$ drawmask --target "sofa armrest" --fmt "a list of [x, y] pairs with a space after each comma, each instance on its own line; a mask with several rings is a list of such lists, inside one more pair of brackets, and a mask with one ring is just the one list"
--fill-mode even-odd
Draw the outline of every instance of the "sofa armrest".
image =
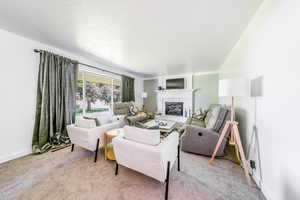
[[68, 134], [70, 138], [72, 143], [80, 145], [92, 151], [94, 151], [96, 148], [97, 143], [97, 139], [101, 139], [99, 141], [99, 147], [103, 147], [104, 143], [104, 134], [105, 132], [116, 128], [120, 128], [120, 122], [119, 121], [106, 124], [93, 128], [87, 129], [89, 128], [83, 128], [77, 127], [73, 124], [74, 125], [68, 125], [67, 128]]
[[167, 164], [170, 160], [171, 165], [170, 166], [171, 169], [177, 158], [179, 141], [179, 133], [175, 131], [174, 131], [162, 140], [159, 146], [159, 147], [161, 150], [161, 154], [163, 163], [163, 167], [165, 174], [164, 174], [166, 178]]
[[[212, 130], [200, 127], [193, 126], [189, 124], [186, 128], [184, 135], [181, 140], [182, 148], [184, 151], [196, 153], [211, 156], [219, 139], [219, 133], [216, 132]], [[221, 156], [222, 155], [227, 141], [226, 138], [223, 141], [221, 146], [218, 151], [217, 156]]]
[[145, 113], [143, 114], [139, 114], [131, 116], [127, 116], [126, 119], [128, 120], [129, 124], [129, 125], [133, 125], [137, 122], [139, 122], [147, 119], [147, 115]]
[[219, 137], [219, 133], [216, 132], [210, 129], [205, 128], [201, 127], [199, 127], [191, 125], [187, 125], [185, 130], [185, 134], [184, 137], [189, 135], [193, 135], [196, 134], [201, 137], [202, 135], [203, 137], [212, 136], [217, 138]]

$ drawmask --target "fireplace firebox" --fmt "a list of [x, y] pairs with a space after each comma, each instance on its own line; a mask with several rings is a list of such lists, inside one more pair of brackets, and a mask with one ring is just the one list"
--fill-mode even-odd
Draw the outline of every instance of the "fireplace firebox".
[[183, 102], [165, 102], [165, 113], [166, 115], [170, 115], [183, 116]]

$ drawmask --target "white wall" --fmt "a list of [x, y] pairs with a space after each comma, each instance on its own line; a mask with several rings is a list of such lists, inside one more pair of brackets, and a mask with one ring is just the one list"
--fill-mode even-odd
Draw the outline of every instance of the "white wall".
[[[300, 0], [265, 0], [240, 40], [229, 55], [221, 69], [222, 77], [242, 76], [252, 78], [262, 75], [264, 80], [263, 85], [263, 97], [257, 98], [256, 121], [260, 145], [262, 165], [262, 190], [268, 199], [277, 200], [293, 200], [300, 199], [300, 163], [299, 154], [300, 134], [299, 130], [300, 96], [300, 59], [299, 55], [300, 49], [300, 25], [299, 27], [300, 14], [299, 10], [300, 6]], [[254, 123], [255, 107], [253, 98], [240, 98], [238, 103], [244, 146], [248, 143], [252, 133]], [[257, 179], [259, 176], [256, 171], [255, 175]], [[222, 103], [225, 99], [220, 99]], [[252, 158], [256, 158], [255, 153]]]
[[207, 74], [193, 75], [193, 89], [195, 89], [194, 94], [193, 102], [194, 106], [194, 111], [198, 111], [200, 109], [208, 109], [210, 105], [210, 104], [214, 104], [218, 103], [218, 82], [219, 76], [216, 72], [216, 74]]
[[[0, 81], [0, 90], [1, 94], [0, 101], [1, 108], [0, 121], [1, 128], [0, 139], [0, 163], [31, 153], [31, 144], [33, 131], [35, 112], [36, 93], [39, 55], [33, 52], [33, 48], [42, 49], [46, 49], [54, 52], [88, 64], [104, 67], [99, 63], [93, 62], [75, 54], [70, 53], [51, 46], [34, 41], [5, 31], [0, 29], [0, 55], [1, 60], [0, 65], [0, 72], [1, 76]], [[143, 89], [143, 79], [121, 71], [117, 71], [117, 72], [129, 75], [135, 78], [136, 87], [135, 91], [136, 97], [136, 101], [140, 106], [142, 103], [141, 93]]]

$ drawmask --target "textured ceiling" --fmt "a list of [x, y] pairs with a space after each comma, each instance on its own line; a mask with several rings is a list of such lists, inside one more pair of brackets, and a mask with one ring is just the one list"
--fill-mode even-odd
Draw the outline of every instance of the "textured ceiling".
[[262, 0], [193, 0], [186, 1], [178, 0], [91, 0], [0, 0], [0, 28], [49, 44], [84, 55], [94, 60], [114, 65], [147, 76], [196, 72], [203, 72], [217, 70], [239, 38], [241, 34], [262, 1]]

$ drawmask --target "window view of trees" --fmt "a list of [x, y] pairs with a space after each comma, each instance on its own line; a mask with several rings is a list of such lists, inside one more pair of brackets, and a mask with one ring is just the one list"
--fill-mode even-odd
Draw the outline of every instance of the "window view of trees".
[[83, 72], [79, 72], [78, 77], [78, 83], [76, 101], [77, 99], [77, 114], [88, 113], [107, 112], [112, 106], [112, 102], [119, 102], [121, 99], [121, 81], [117, 79], [113, 79], [109, 77], [99, 75], [91, 73]]
[[116, 102], [121, 102], [121, 80], [115, 79], [113, 79], [113, 101]]
[[82, 72], [78, 72], [77, 88], [76, 93], [76, 114], [82, 114], [83, 112], [84, 107], [83, 94], [83, 74]]

